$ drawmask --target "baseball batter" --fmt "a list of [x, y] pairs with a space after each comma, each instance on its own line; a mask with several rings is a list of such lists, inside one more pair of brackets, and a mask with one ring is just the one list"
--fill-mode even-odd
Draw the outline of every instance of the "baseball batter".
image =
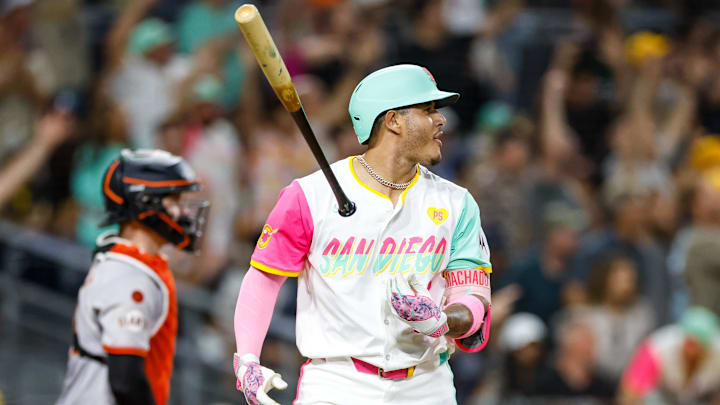
[[185, 161], [164, 151], [125, 151], [106, 170], [102, 187], [107, 213], [106, 224], [120, 223], [119, 234], [101, 234], [91, 268], [79, 293], [74, 319], [74, 342], [69, 355], [68, 368], [58, 405], [83, 404], [101, 404], [164, 405], [168, 401], [177, 327], [177, 304], [174, 280], [165, 257], [157, 253], [162, 244], [171, 243], [181, 250], [194, 251], [198, 245], [207, 204], [204, 200], [196, 203], [181, 200], [181, 194], [199, 188], [194, 173]]
[[467, 351], [480, 351], [487, 342], [490, 320], [490, 251], [481, 227], [478, 207], [468, 191], [432, 173], [420, 164], [435, 164], [441, 159], [442, 129], [446, 118], [436, 109], [454, 103], [460, 95], [438, 90], [433, 76], [424, 68], [413, 65], [397, 65], [376, 71], [362, 80], [354, 90], [348, 110], [360, 143], [369, 145], [367, 153], [335, 162], [331, 167], [349, 198], [357, 204], [356, 214], [342, 218], [329, 186], [320, 172], [295, 180], [283, 190], [264, 227], [239, 294], [235, 317], [237, 348], [234, 364], [238, 389], [242, 390], [249, 404], [276, 404], [267, 393], [271, 388], [284, 389], [287, 385], [277, 373], [260, 365], [258, 359], [279, 290], [286, 277], [298, 277], [296, 336], [299, 352], [310, 360], [302, 367], [295, 404], [456, 404], [452, 374], [446, 361], [456, 346]]

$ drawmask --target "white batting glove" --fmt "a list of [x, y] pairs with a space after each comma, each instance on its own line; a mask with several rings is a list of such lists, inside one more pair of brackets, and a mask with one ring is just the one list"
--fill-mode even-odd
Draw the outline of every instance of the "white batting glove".
[[413, 272], [407, 280], [402, 274], [398, 274], [389, 280], [387, 286], [387, 296], [392, 308], [397, 316], [417, 332], [432, 337], [440, 337], [447, 333], [449, 329], [447, 323], [447, 316], [432, 299], [427, 289]]
[[249, 405], [281, 405], [267, 395], [268, 391], [274, 388], [282, 390], [287, 389], [287, 383], [282, 379], [281, 375], [270, 369], [259, 365], [259, 358], [250, 352], [239, 357], [238, 353], [234, 353], [233, 362], [233, 367], [237, 380], [237, 389], [243, 391], [246, 400]]

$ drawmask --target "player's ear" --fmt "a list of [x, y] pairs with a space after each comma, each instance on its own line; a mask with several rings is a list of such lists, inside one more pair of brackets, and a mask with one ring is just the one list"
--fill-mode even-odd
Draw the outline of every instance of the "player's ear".
[[402, 119], [401, 115], [398, 110], [390, 110], [385, 113], [384, 120], [384, 126], [391, 132], [395, 134], [401, 134], [404, 124], [404, 119]]

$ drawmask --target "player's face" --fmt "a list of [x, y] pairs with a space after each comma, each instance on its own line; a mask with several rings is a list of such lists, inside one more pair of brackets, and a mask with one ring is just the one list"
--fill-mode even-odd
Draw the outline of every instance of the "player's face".
[[429, 102], [410, 107], [406, 109], [404, 115], [406, 126], [403, 148], [408, 158], [426, 165], [435, 165], [441, 160], [442, 156], [441, 151], [442, 143], [441, 138], [443, 135], [442, 127], [447, 122], [442, 113], [435, 109], [435, 102]]

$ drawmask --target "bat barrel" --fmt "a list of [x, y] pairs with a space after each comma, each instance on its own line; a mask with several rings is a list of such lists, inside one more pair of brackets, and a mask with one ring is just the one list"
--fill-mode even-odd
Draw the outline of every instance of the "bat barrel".
[[339, 215], [346, 217], [352, 215], [356, 210], [355, 204], [348, 199], [331, 169], [310, 126], [299, 98], [286, 67], [272, 38], [256, 7], [250, 4], [244, 4], [235, 11], [235, 19], [270, 84], [287, 111], [289, 111], [301, 131], [329, 184], [337, 200]]
[[268, 81], [287, 111], [292, 113], [301, 109], [301, 103], [286, 67], [276, 46], [257, 8], [251, 4], [244, 4], [235, 11], [235, 20], [242, 32]]

